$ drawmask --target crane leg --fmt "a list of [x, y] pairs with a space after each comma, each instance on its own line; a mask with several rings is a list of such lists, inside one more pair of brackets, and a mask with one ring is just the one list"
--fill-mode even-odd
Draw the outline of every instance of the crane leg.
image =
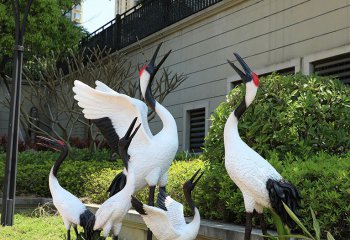
[[246, 220], [245, 233], [244, 240], [250, 240], [252, 228], [252, 221], [253, 213], [251, 212], [246, 212]]
[[[150, 206], [154, 206], [154, 200], [155, 190], [155, 186], [150, 186], [149, 191], [149, 201], [148, 205]], [[147, 240], [152, 240], [152, 232], [148, 227], [147, 236]]]
[[159, 187], [159, 189], [161, 189], [165, 191], [166, 193], [166, 186], [162, 187]]
[[77, 226], [74, 226], [74, 230], [76, 235], [76, 238], [79, 239], [79, 234], [77, 228]]
[[[260, 225], [262, 232], [264, 236], [267, 236], [267, 227], [264, 217], [263, 213], [258, 213], [258, 216], [260, 221]], [[269, 237], [264, 237], [264, 240], [267, 240], [268, 238]]]
[[71, 240], [70, 231], [70, 229], [68, 229], [67, 232], [67, 240]]

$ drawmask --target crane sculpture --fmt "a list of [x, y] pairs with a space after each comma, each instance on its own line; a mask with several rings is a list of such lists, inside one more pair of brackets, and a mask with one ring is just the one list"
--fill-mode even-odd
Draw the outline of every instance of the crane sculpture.
[[245, 240], [249, 240], [251, 235], [253, 211], [255, 210], [258, 214], [263, 234], [267, 235], [266, 225], [263, 214], [263, 208], [272, 208], [281, 218], [284, 223], [292, 228], [296, 225], [284, 208], [283, 202], [298, 216], [297, 209], [300, 205], [301, 196], [296, 188], [282, 177], [267, 161], [251, 148], [241, 139], [238, 130], [238, 122], [241, 116], [254, 100], [259, 86], [259, 78], [248, 66], [238, 54], [234, 53], [238, 61], [244, 69], [245, 73], [235, 66], [233, 62], [227, 60], [230, 65], [239, 75], [245, 84], [246, 90], [244, 98], [237, 108], [230, 114], [225, 125], [224, 130], [225, 160], [225, 167], [230, 177], [239, 188], [243, 195], [246, 214]]
[[65, 226], [67, 230], [67, 239], [71, 240], [70, 231], [71, 226], [73, 226], [77, 239], [79, 234], [78, 235], [77, 224], [83, 227], [86, 238], [86, 240], [92, 240], [93, 233], [93, 227], [95, 220], [95, 215], [90, 211], [86, 207], [78, 198], [68, 191], [61, 186], [58, 181], [57, 176], [58, 171], [62, 163], [68, 154], [68, 149], [66, 145], [63, 141], [59, 140], [46, 138], [47, 137], [37, 136], [43, 142], [38, 142], [37, 144], [51, 149], [60, 152], [60, 155], [51, 169], [49, 176], [49, 187], [52, 197], [54, 205], [60, 214], [63, 220]]
[[[151, 89], [152, 83], [157, 72], [165, 60], [170, 55], [171, 50], [167, 52], [157, 66], [155, 61], [162, 44], [159, 44], [149, 63], [141, 68], [139, 76], [142, 96], [147, 104], [139, 100], [117, 92], [113, 90], [101, 82], [96, 81], [96, 88], [94, 89], [76, 79], [73, 89], [75, 94], [74, 98], [78, 101], [78, 105], [82, 108], [85, 118], [93, 120], [101, 131], [106, 139], [110, 146], [115, 145], [119, 140], [119, 136], [126, 131], [131, 121], [136, 117], [141, 124], [141, 128], [135, 136], [129, 148], [128, 153], [130, 157], [129, 163], [132, 163], [132, 171], [136, 172], [135, 181], [135, 192], [149, 185], [149, 205], [153, 206], [155, 189], [156, 185], [165, 191], [168, 178], [168, 170], [174, 158], [178, 148], [178, 139], [177, 126], [174, 118], [169, 111], [154, 99]], [[154, 136], [149, 129], [147, 117], [148, 110], [147, 105], [159, 116], [163, 124], [162, 130]], [[127, 177], [124, 170], [115, 177], [109, 189], [110, 197], [119, 192], [124, 187]], [[152, 235], [149, 231], [147, 240], [152, 239]], [[130, 167], [126, 162], [125, 169], [128, 171]]]
[[194, 240], [198, 233], [200, 225], [200, 214], [198, 209], [195, 205], [193, 200], [191, 194], [197, 183], [202, 176], [203, 172], [196, 178], [200, 170], [198, 170], [192, 177], [190, 180], [186, 181], [183, 186], [183, 190], [186, 200], [194, 215], [193, 220], [187, 224], [184, 217], [183, 209], [183, 205], [165, 194], [167, 193], [161, 188], [157, 200], [157, 207], [149, 206], [141, 202], [136, 198], [132, 196], [132, 204], [136, 211], [140, 213], [147, 226], [150, 228], [158, 240]]

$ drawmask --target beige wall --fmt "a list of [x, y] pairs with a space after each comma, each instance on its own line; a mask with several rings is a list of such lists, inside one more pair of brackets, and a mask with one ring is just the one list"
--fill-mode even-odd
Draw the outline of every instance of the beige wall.
[[[185, 108], [206, 105], [209, 114], [224, 100], [228, 90], [228, 83], [237, 78], [232, 68], [226, 63], [226, 59], [234, 59], [232, 53], [237, 52], [247, 61], [249, 65], [259, 73], [276, 70], [283, 67], [294, 66], [297, 70], [308, 69], [304, 60], [323, 52], [346, 51], [350, 50], [347, 46], [350, 42], [349, 17], [350, 1], [346, 0], [329, 1], [325, 0], [250, 0], [246, 1], [224, 0], [224, 1], [167, 28], [135, 44], [124, 49], [135, 64], [149, 59], [159, 42], [164, 41], [159, 57], [172, 48], [172, 53], [164, 64], [164, 66], [175, 72], [187, 74], [188, 78], [180, 87], [168, 96], [163, 104], [169, 109], [174, 116], [178, 125], [180, 146], [179, 150], [182, 150]], [[150, 125], [155, 132], [161, 129], [161, 123], [159, 119], [154, 119]], [[145, 55], [141, 55], [138, 44], [142, 44]]]
[[[163, 65], [174, 72], [187, 74], [188, 78], [181, 86], [169, 95], [163, 103], [171, 112], [175, 118], [178, 126], [180, 146], [179, 150], [183, 150], [186, 121], [185, 116], [187, 110], [197, 107], [207, 107], [207, 118], [225, 98], [231, 81], [238, 79], [232, 68], [226, 63], [226, 59], [234, 59], [232, 54], [234, 51], [239, 53], [258, 74], [292, 66], [298, 71], [300, 70], [307, 74], [312, 70], [310, 63], [316, 60], [350, 51], [350, 13], [350, 0], [331, 1], [327, 0], [224, 0], [215, 5], [154, 34], [124, 49], [135, 66], [149, 59], [159, 42], [164, 41], [159, 57], [172, 48], [172, 53]], [[154, 133], [160, 130], [162, 126], [160, 120], [156, 118], [150, 124]], [[7, 113], [0, 109], [0, 132], [4, 129], [4, 118]], [[140, 52], [139, 43], [143, 47], [144, 55]], [[133, 80], [137, 80], [136, 73]]]

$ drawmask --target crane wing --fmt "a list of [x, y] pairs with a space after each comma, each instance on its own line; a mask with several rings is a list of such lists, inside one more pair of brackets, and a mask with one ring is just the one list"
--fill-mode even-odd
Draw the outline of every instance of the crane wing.
[[78, 105], [82, 108], [85, 118], [93, 120], [99, 128], [112, 149], [117, 148], [119, 137], [124, 135], [129, 127], [132, 121], [136, 116], [141, 124], [141, 128], [135, 136], [129, 147], [129, 154], [132, 155], [137, 146], [147, 146], [153, 136], [149, 128], [147, 117], [147, 113], [148, 109], [145, 103], [141, 101], [123, 94], [121, 94], [111, 89], [101, 82], [96, 81], [96, 89], [94, 89], [80, 81], [76, 80], [74, 83], [73, 91], [75, 94], [74, 98], [78, 101]]
[[166, 194], [166, 192], [162, 189], [160, 189], [159, 192], [157, 200], [157, 206], [162, 209], [165, 210], [168, 217], [169, 221], [175, 229], [179, 229], [184, 226], [186, 225], [183, 208], [182, 204], [176, 201]]

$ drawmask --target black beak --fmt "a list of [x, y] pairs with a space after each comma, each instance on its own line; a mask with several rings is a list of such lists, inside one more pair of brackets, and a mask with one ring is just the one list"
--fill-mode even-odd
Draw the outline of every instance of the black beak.
[[57, 142], [57, 140], [48, 138], [41, 136], [37, 136], [37, 138], [45, 142], [41, 142], [35, 143], [38, 145], [53, 149], [57, 151], [59, 151], [59, 147], [60, 148]]
[[157, 47], [156, 51], [155, 51], [149, 64], [148, 65], [148, 70], [153, 78], [161, 66], [170, 54], [171, 52], [171, 50], [170, 49], [166, 55], [165, 53], [165, 55], [162, 59], [158, 64], [159, 65], [155, 65], [155, 61], [158, 54], [160, 48], [162, 44], [162, 41]]
[[132, 131], [136, 123], [137, 119], [137, 117], [136, 116], [130, 125], [124, 137], [119, 140], [119, 147], [118, 145], [120, 156], [121, 156], [125, 166], [127, 170], [128, 168], [128, 161], [130, 158], [130, 157], [127, 152], [131, 142], [134, 137], [139, 129], [141, 125], [141, 124], [138, 125], [132, 133]]
[[245, 83], [246, 83], [252, 80], [252, 72], [248, 65], [245, 62], [239, 55], [240, 54], [234, 53], [234, 54], [237, 59], [237, 60], [241, 65], [245, 72], [244, 74], [239, 68], [234, 65], [234, 63], [229, 60], [227, 60], [228, 62], [231, 66], [240, 76]]
[[204, 173], [203, 171], [195, 181], [195, 179], [198, 174], [201, 170], [200, 168], [198, 171], [197, 169], [197, 171], [192, 177], [189, 181], [193, 183], [193, 187], [195, 187], [195, 186], [198, 182]]
[[126, 135], [125, 133], [125, 138], [128, 142], [127, 148], [130, 144], [132, 139], [133, 139], [139, 129], [141, 125], [141, 123], [139, 124], [133, 132], [132, 131], [136, 123], [137, 119], [137, 117], [135, 117], [131, 124], [130, 123], [129, 130], [128, 128]]

